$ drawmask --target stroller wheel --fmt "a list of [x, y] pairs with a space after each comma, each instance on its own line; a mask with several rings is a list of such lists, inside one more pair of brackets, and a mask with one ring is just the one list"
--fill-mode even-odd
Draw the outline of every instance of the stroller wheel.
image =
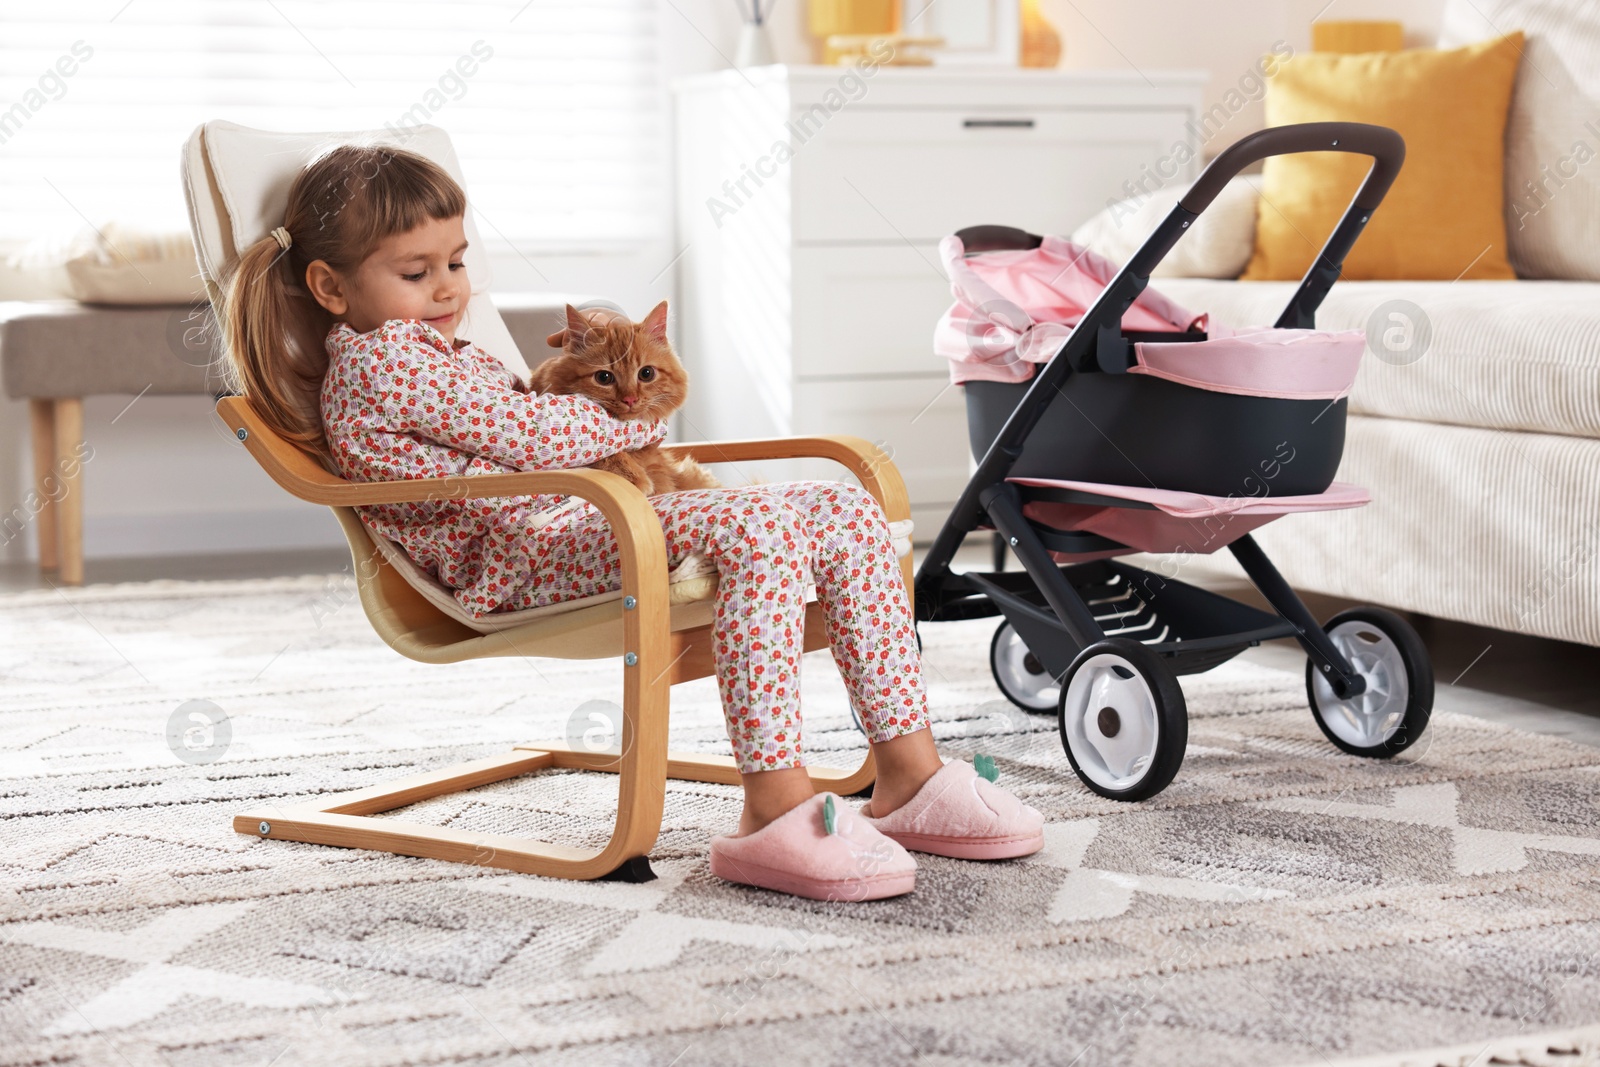
[[1355, 755], [1383, 758], [1393, 756], [1419, 740], [1430, 718], [1434, 693], [1434, 680], [1429, 655], [1419, 636], [1405, 620], [1387, 609], [1362, 607], [1338, 613], [1323, 628], [1367, 683], [1366, 691], [1350, 699], [1341, 699], [1311, 661], [1307, 662], [1307, 694], [1311, 710], [1322, 732], [1337, 748]]
[[1006, 698], [1023, 710], [1036, 713], [1054, 712], [1059, 704], [1061, 685], [1028, 648], [1009, 623], [1002, 623], [992, 638], [990, 653], [991, 669], [997, 685]]
[[1081, 652], [1064, 675], [1059, 707], [1059, 725], [1064, 748], [1078, 776], [1094, 792], [1112, 799], [1137, 801], [1157, 794], [1169, 784], [1182, 764], [1187, 741], [1187, 711], [1184, 697], [1175, 676], [1159, 656], [1137, 642], [1114, 637], [1094, 643]]

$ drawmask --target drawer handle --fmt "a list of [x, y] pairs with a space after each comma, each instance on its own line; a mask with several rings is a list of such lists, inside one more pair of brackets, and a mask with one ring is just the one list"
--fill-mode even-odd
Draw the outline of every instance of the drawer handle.
[[1034, 119], [1030, 118], [968, 118], [963, 120], [963, 127], [968, 129], [979, 128], [1033, 128], [1036, 124]]

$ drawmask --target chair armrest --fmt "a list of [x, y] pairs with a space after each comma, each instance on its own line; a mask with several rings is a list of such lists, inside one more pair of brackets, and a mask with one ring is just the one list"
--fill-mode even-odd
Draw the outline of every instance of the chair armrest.
[[626, 479], [612, 473], [584, 468], [544, 471], [359, 482], [349, 481], [326, 471], [308, 455], [272, 431], [243, 397], [231, 396], [218, 400], [217, 412], [229, 429], [280, 487], [307, 502], [339, 507], [546, 494], [575, 495], [600, 504], [602, 498], [617, 508], [640, 508], [655, 522], [643, 492]]
[[677, 456], [692, 458], [701, 463], [733, 463], [741, 461], [799, 458], [824, 458], [840, 463], [860, 479], [863, 486], [880, 504], [889, 522], [910, 518], [909, 500], [902, 477], [889, 455], [876, 445], [854, 435], [827, 434], [779, 438], [687, 443], [662, 446], [664, 451]]
[[363, 482], [350, 482], [327, 471], [298, 448], [271, 431], [242, 396], [219, 399], [216, 411], [230, 430], [280, 488], [307, 502], [337, 507], [554, 494], [577, 496], [598, 506], [626, 553], [643, 553], [637, 561], [623, 560], [625, 574], [642, 564], [644, 587], [666, 589], [666, 547], [659, 520], [642, 491], [626, 479], [613, 473], [583, 468], [562, 470]]
[[355, 482], [338, 480], [332, 485], [302, 483], [298, 486], [275, 478], [294, 495], [313, 503], [342, 507], [541, 495], [574, 495], [600, 504], [601, 497], [622, 508], [641, 507], [653, 518], [647, 499], [639, 488], [618, 474], [586, 468], [562, 470]]

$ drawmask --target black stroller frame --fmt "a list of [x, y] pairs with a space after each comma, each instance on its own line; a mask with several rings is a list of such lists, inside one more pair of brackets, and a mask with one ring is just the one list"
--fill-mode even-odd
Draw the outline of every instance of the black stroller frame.
[[[992, 440], [915, 576], [915, 606], [919, 622], [1005, 616], [990, 652], [997, 683], [1008, 697], [1029, 711], [1045, 711], [1026, 674], [1059, 688], [1056, 707], [1066, 754], [1087, 786], [1105, 796], [1136, 801], [1165, 789], [1183, 761], [1188, 715], [1175, 676], [1208, 670], [1263, 641], [1293, 636], [1308, 654], [1307, 693], [1316, 720], [1329, 740], [1348, 753], [1389, 757], [1416, 741], [1431, 714], [1434, 681], [1425, 648], [1407, 622], [1382, 608], [1356, 608], [1320, 625], [1248, 532], [1227, 546], [1274, 613], [1109, 558], [1058, 565], [1049, 553], [1126, 553], [1136, 550], [1093, 533], [1058, 530], [1024, 516], [1024, 506], [1034, 501], [1150, 509], [1153, 504], [1055, 487], [1020, 485], [1009, 480], [1040, 422], [1072, 376], [1126, 374], [1136, 340], [1204, 340], [1200, 331], [1159, 335], [1123, 332], [1121, 321], [1157, 266], [1232, 177], [1253, 162], [1277, 154], [1336, 151], [1369, 155], [1374, 164], [1274, 326], [1312, 329], [1316, 311], [1341, 272], [1343, 261], [1396, 177], [1405, 157], [1403, 139], [1391, 129], [1355, 123], [1314, 123], [1268, 129], [1246, 137], [1220, 154], [1094, 301], [1055, 356], [1040, 367]], [[1125, 767], [1098, 766], [1096, 744], [1112, 746], [1139, 729], [1119, 703], [1143, 692], [1151, 710], [1143, 753]], [[968, 253], [1039, 247], [1041, 238], [1007, 226], [978, 226], [959, 232]], [[993, 572], [953, 572], [950, 562], [968, 534], [986, 526], [997, 531]], [[1025, 675], [1002, 667], [1002, 641], [1025, 644]], [[1338, 421], [1328, 476], [1343, 446], [1343, 399], [1323, 410]], [[1362, 721], [1359, 709], [1381, 699], [1388, 710], [1383, 730]], [[1094, 692], [1072, 688], [1089, 664], [1094, 664]], [[1024, 571], [1004, 572], [1005, 548], [1014, 553]], [[977, 393], [969, 382], [969, 414]]]

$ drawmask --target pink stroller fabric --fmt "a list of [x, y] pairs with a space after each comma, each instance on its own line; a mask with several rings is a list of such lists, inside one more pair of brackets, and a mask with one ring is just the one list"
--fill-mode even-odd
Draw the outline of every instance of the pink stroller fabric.
[[[934, 338], [935, 351], [949, 361], [953, 383], [980, 380], [1014, 383], [1031, 380], [1035, 365], [1051, 359], [1119, 268], [1100, 255], [1056, 236], [1046, 236], [1037, 249], [986, 252], [969, 260], [959, 237], [947, 236], [939, 248], [956, 303], [939, 319]], [[1338, 399], [1351, 389], [1365, 344], [1361, 331], [1336, 332], [1259, 327], [1238, 332], [1211, 325], [1207, 315], [1191, 312], [1147, 286], [1121, 320], [1126, 330], [1166, 332], [1199, 329], [1210, 333], [1206, 342], [1136, 343], [1129, 373], [1150, 375], [1193, 387], [1236, 394], [1294, 399]]]
[[[1108, 505], [1033, 501], [1024, 506], [1025, 517], [1055, 528], [1093, 533], [1127, 546], [1132, 550], [1157, 553], [1184, 552], [1198, 554], [1211, 553], [1285, 514], [1355, 508], [1371, 501], [1367, 489], [1335, 481], [1324, 493], [1301, 496], [1236, 496], [1222, 497], [1161, 489], [1039, 478], [1013, 478], [1007, 480], [1020, 485], [1061, 488], [1154, 505], [1155, 510], [1133, 509]], [[1090, 558], [1053, 553], [1061, 563]], [[1119, 551], [1093, 554], [1097, 556], [1124, 554]]]

